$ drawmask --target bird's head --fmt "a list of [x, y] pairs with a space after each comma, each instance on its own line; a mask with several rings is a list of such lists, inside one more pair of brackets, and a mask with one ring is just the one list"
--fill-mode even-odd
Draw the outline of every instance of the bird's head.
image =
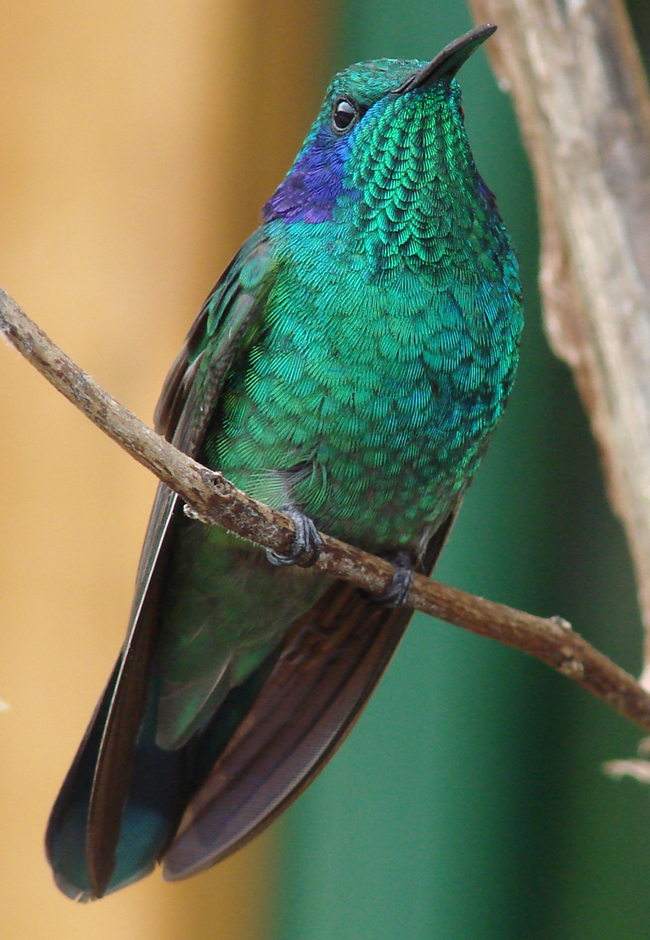
[[496, 26], [484, 25], [471, 30], [448, 45], [429, 63], [414, 60], [382, 59], [356, 64], [337, 74], [329, 87], [322, 107], [290, 171], [264, 208], [265, 220], [282, 218], [287, 221], [322, 222], [336, 217], [337, 213], [355, 204], [362, 210], [365, 202], [371, 212], [373, 204], [391, 202], [395, 212], [406, 211], [418, 188], [431, 187], [437, 178], [444, 183], [456, 175], [466, 175], [467, 161], [473, 166], [465, 133], [460, 91], [454, 76], [476, 48], [495, 31]]

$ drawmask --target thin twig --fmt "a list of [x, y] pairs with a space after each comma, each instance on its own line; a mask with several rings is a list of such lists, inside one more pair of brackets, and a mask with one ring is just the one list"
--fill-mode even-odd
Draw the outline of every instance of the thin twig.
[[[0, 289], [0, 328], [7, 338], [53, 385], [117, 443], [176, 492], [201, 519], [220, 525], [261, 546], [280, 552], [287, 551], [293, 543], [294, 526], [291, 519], [241, 492], [219, 472], [212, 472], [172, 446], [109, 395], [86, 374], [33, 323], [7, 294]], [[632, 678], [573, 631], [562, 618], [540, 618], [416, 575], [409, 598], [409, 605], [435, 617], [529, 653], [575, 681], [644, 728], [650, 731], [650, 696]], [[315, 568], [377, 594], [390, 584], [394, 569], [388, 562], [323, 534], [324, 550]]]

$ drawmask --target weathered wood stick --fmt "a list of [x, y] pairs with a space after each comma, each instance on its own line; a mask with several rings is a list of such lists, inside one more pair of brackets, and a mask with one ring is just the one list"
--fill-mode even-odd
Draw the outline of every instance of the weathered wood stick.
[[477, 22], [496, 22], [500, 28], [488, 45], [497, 74], [512, 95], [535, 175], [542, 230], [541, 286], [547, 333], [556, 352], [571, 366], [601, 452], [611, 502], [624, 523], [635, 566], [642, 615], [646, 630], [644, 684], [650, 688], [650, 92], [623, 0], [470, 0]]
[[[206, 522], [217, 523], [265, 548], [281, 552], [288, 550], [293, 542], [293, 520], [247, 496], [217, 472], [208, 470], [164, 440], [108, 394], [87, 375], [32, 322], [6, 293], [0, 289], [0, 331], [53, 385], [116, 442], [180, 495], [193, 512]], [[650, 695], [630, 676], [581, 638], [560, 618], [540, 618], [416, 575], [409, 598], [410, 606], [475, 633], [492, 638], [537, 657], [599, 697], [646, 730], [650, 730]], [[377, 594], [391, 584], [393, 568], [388, 562], [323, 534], [324, 549], [316, 568], [352, 583]]]

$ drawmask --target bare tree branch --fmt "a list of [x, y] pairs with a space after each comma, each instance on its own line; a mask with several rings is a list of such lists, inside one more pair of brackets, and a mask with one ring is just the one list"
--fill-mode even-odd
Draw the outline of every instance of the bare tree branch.
[[[174, 490], [202, 520], [218, 524], [263, 547], [282, 552], [288, 550], [293, 542], [294, 524], [289, 518], [249, 497], [218, 473], [209, 470], [173, 447], [110, 396], [87, 375], [32, 322], [6, 293], [0, 289], [0, 331], [53, 385], [117, 443]], [[560, 618], [543, 619], [466, 593], [417, 574], [409, 598], [410, 606], [477, 634], [489, 637], [533, 655], [587, 689], [646, 730], [650, 730], [650, 695], [631, 677], [571, 630], [570, 625]], [[315, 567], [376, 594], [391, 583], [393, 567], [383, 560], [323, 534], [324, 551]]]
[[650, 94], [623, 0], [470, 0], [478, 22], [497, 22], [500, 28], [488, 49], [499, 77], [512, 94], [535, 175], [542, 228], [541, 282], [547, 333], [556, 352], [571, 366], [601, 451], [611, 502], [623, 520], [635, 565], [641, 610], [646, 630], [644, 683], [650, 688]]
[[650, 743], [650, 738], [644, 738], [639, 742], [637, 750], [638, 757], [626, 760], [616, 760], [605, 762], [602, 766], [603, 771], [609, 776], [616, 780], [620, 780], [626, 777], [630, 777], [645, 785], [650, 785]]

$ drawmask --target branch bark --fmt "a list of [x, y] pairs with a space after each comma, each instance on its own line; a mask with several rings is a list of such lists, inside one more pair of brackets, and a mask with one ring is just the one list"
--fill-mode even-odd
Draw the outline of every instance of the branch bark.
[[[218, 524], [261, 546], [283, 553], [293, 544], [293, 520], [247, 496], [218, 472], [212, 472], [172, 446], [104, 391], [36, 326], [6, 293], [0, 289], [0, 331], [54, 386], [118, 444], [177, 493], [197, 516], [206, 522]], [[533, 655], [593, 693], [634, 722], [650, 732], [650, 695], [630, 676], [570, 629], [570, 624], [558, 617], [540, 618], [416, 575], [409, 598], [409, 606], [483, 636], [489, 637]], [[391, 583], [393, 568], [388, 562], [323, 534], [324, 551], [315, 567], [376, 594]]]
[[555, 352], [570, 365], [600, 449], [611, 502], [624, 523], [635, 566], [641, 611], [646, 631], [644, 685], [650, 689], [650, 94], [623, 0], [470, 0], [478, 22], [497, 22], [501, 28], [488, 45], [498, 77], [512, 95], [535, 175], [542, 231], [541, 287], [547, 333]]

